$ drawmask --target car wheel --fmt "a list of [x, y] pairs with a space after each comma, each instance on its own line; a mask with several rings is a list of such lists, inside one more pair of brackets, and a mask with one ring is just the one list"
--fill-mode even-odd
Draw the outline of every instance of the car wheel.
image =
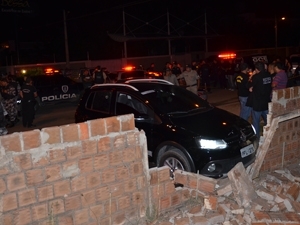
[[172, 178], [173, 176], [172, 175], [177, 169], [189, 172], [191, 172], [191, 167], [189, 162], [185, 155], [179, 150], [177, 149], [172, 149], [163, 153], [158, 159], [158, 165], [159, 167], [163, 166], [167, 166], [170, 167], [170, 171]]

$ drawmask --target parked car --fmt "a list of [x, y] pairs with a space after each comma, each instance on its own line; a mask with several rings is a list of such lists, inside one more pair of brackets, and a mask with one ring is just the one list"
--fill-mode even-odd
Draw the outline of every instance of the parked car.
[[213, 177], [221, 177], [234, 167], [238, 162], [242, 162], [246, 167], [255, 160], [255, 153], [258, 146], [258, 141], [255, 134], [255, 131], [249, 122], [233, 114], [218, 108], [212, 106], [206, 101], [189, 91], [164, 80], [158, 79], [137, 79], [135, 80], [129, 80], [124, 83], [108, 84], [95, 85], [85, 91], [76, 110], [75, 117], [75, 122], [77, 123], [95, 119], [133, 113], [135, 120], [135, 124], [138, 129], [144, 130], [147, 138], [148, 153], [157, 166], [168, 165], [172, 171], [179, 169], [192, 172], [198, 172], [206, 176]]

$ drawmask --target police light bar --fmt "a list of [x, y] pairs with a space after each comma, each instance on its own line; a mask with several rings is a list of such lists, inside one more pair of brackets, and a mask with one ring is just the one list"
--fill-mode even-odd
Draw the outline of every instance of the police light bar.
[[236, 58], [236, 54], [234, 53], [224, 53], [226, 54], [222, 54], [218, 55], [219, 58], [226, 59], [232, 59]]
[[133, 66], [127, 66], [123, 68], [123, 70], [130, 71], [135, 69], [135, 67]]

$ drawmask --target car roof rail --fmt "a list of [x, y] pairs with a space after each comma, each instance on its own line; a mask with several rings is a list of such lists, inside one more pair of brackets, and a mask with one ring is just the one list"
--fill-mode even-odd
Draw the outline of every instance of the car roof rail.
[[129, 84], [132, 83], [147, 83], [145, 82], [155, 83], [166, 84], [175, 85], [171, 82], [163, 79], [135, 79], [131, 80], [127, 80], [125, 83]]
[[103, 84], [95, 84], [90, 88], [93, 89], [99, 87], [108, 86], [117, 87], [115, 86], [123, 87], [121, 86], [126, 87], [133, 89], [135, 91], [139, 91], [138, 89], [128, 84], [120, 83], [107, 83]]

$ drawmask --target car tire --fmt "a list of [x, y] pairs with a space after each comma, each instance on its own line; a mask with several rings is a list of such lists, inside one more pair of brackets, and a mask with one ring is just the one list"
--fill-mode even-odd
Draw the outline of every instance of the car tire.
[[159, 155], [157, 162], [158, 167], [166, 166], [170, 167], [170, 170], [171, 176], [177, 169], [182, 170], [189, 172], [191, 172], [192, 171], [191, 166], [187, 158], [184, 154], [183, 152], [178, 149], [174, 148], [175, 149], [171, 149], [163, 153], [161, 156]]

